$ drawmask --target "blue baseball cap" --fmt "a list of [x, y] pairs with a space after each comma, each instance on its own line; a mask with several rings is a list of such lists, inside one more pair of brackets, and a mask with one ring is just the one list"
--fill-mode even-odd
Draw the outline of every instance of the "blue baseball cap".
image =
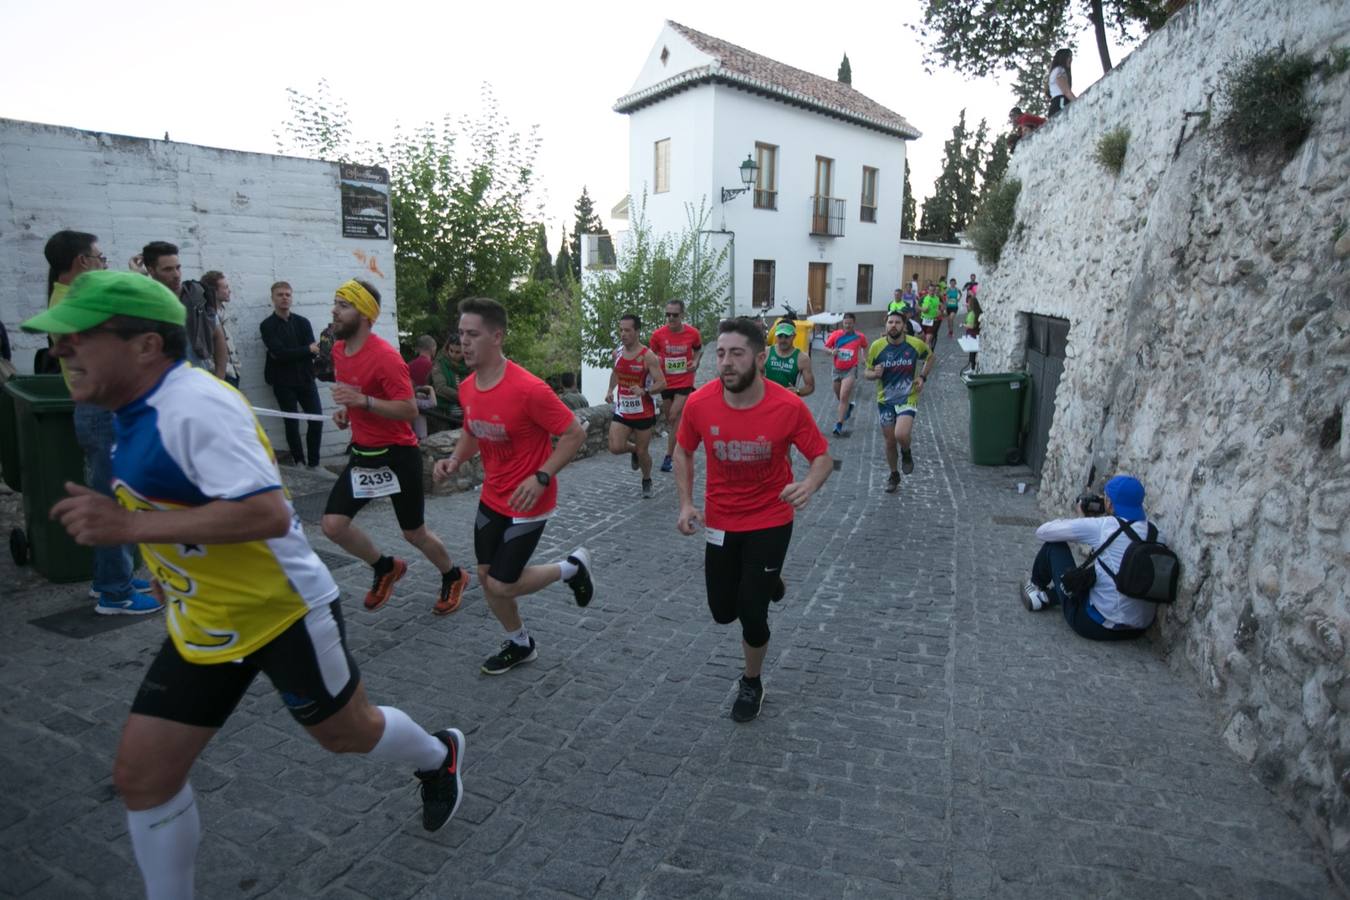
[[1145, 488], [1137, 478], [1124, 474], [1114, 476], [1105, 484], [1104, 493], [1111, 501], [1115, 516], [1132, 521], [1142, 520], [1146, 518], [1143, 506]]

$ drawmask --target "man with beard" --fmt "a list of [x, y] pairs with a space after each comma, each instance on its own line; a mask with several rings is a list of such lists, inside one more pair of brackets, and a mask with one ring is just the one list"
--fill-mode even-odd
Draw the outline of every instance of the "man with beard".
[[[692, 536], [701, 516], [693, 502], [693, 452], [703, 443], [707, 468], [705, 494], [706, 515], [705, 582], [709, 606], [717, 624], [740, 620], [745, 667], [730, 714], [736, 722], [747, 722], [758, 716], [764, 695], [761, 674], [770, 635], [767, 619], [768, 603], [783, 598], [786, 589], [780, 573], [790, 540], [795, 510], [803, 507], [829, 476], [833, 465], [826, 442], [804, 402], [786, 389], [761, 377], [767, 351], [763, 334], [754, 321], [743, 318], [721, 322], [717, 346], [719, 380], [703, 386], [689, 398], [679, 430], [674, 464], [680, 500], [677, 530]], [[805, 478], [794, 482], [788, 451], [793, 446], [811, 463]]]
[[[896, 493], [900, 483], [900, 473], [897, 469], [897, 456], [901, 456], [901, 465], [905, 474], [910, 474], [914, 469], [910, 446], [919, 397], [937, 358], [925, 341], [911, 335], [907, 315], [893, 311], [887, 315], [885, 337], [874, 342], [868, 350], [865, 374], [866, 379], [878, 381], [877, 394], [880, 426], [882, 430], [890, 473], [885, 492]], [[916, 377], [915, 372], [919, 358], [926, 360], [923, 371]], [[897, 454], [897, 442], [901, 451]]]
[[657, 412], [651, 395], [664, 390], [665, 382], [657, 356], [639, 342], [641, 323], [638, 315], [629, 313], [621, 316], [619, 330], [621, 349], [616, 358], [605, 401], [614, 405], [613, 419], [608, 434], [608, 446], [612, 454], [630, 453], [632, 468], [641, 470], [641, 494], [644, 499], [652, 498], [653, 492], [649, 446]]
[[507, 312], [499, 303], [488, 298], [471, 298], [459, 303], [459, 336], [465, 360], [474, 372], [461, 383], [459, 393], [465, 428], [450, 458], [437, 461], [433, 478], [443, 480], [481, 451], [484, 477], [473, 537], [479, 577], [488, 606], [508, 634], [499, 651], [481, 665], [483, 674], [500, 675], [537, 658], [537, 643], [527, 632], [519, 612], [518, 600], [560, 579], [569, 586], [579, 607], [588, 606], [594, 594], [588, 551], [579, 547], [559, 563], [527, 565], [557, 504], [557, 473], [573, 459], [586, 438], [586, 430], [544, 382], [505, 357], [502, 350], [507, 327]]
[[396, 349], [370, 330], [380, 312], [378, 291], [367, 282], [352, 280], [341, 285], [335, 293], [333, 315], [335, 341], [333, 355], [336, 383], [331, 393], [338, 406], [332, 417], [339, 429], [353, 429], [349, 462], [329, 494], [322, 521], [324, 535], [373, 568], [373, 584], [364, 601], [365, 609], [375, 611], [387, 602], [397, 581], [408, 571], [406, 561], [382, 554], [370, 538], [351, 521], [372, 498], [390, 496], [404, 539], [419, 549], [443, 576], [433, 612], [441, 616], [457, 611], [469, 581], [469, 574], [454, 564], [440, 539], [425, 526], [421, 457], [411, 423], [418, 413], [408, 367]]

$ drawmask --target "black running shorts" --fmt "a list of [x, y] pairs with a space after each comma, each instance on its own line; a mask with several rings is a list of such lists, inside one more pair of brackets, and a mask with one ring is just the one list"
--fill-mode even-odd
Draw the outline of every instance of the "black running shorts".
[[330, 492], [324, 511], [324, 515], [339, 515], [352, 519], [371, 499], [354, 497], [353, 478], [361, 480], [387, 478], [386, 470], [398, 478], [399, 492], [390, 496], [400, 528], [404, 531], [415, 531], [424, 524], [424, 504], [422, 458], [418, 447], [401, 445], [371, 448], [353, 445], [349, 454], [349, 461]]
[[671, 401], [677, 396], [689, 396], [693, 391], [694, 387], [680, 387], [682, 388], [665, 389], [660, 392], [660, 396], [666, 401]]
[[295, 720], [307, 728], [319, 724], [343, 708], [361, 682], [357, 664], [346, 648], [345, 629], [338, 601], [312, 609], [266, 645], [238, 661], [207, 664], [185, 661], [170, 638], [166, 638], [145, 675], [130, 712], [194, 726], [221, 728], [260, 671], [268, 676]]
[[636, 431], [642, 431], [651, 429], [656, 423], [656, 416], [641, 418], [625, 418], [615, 414], [612, 418], [613, 422], [624, 426]]
[[543, 519], [517, 523], [513, 522], [513, 517], [496, 512], [480, 502], [477, 513], [474, 534], [475, 555], [479, 566], [489, 566], [488, 575], [500, 582], [509, 584], [518, 581], [540, 540], [546, 523]]
[[[792, 523], [755, 531], [721, 533], [722, 541], [720, 547], [710, 540], [705, 547], [705, 580], [709, 606], [715, 621], [722, 625], [740, 619], [744, 642], [752, 647], [763, 647], [770, 638], [767, 613], [772, 594], [778, 582], [792, 532]], [[708, 536], [713, 538], [716, 532], [709, 531]]]

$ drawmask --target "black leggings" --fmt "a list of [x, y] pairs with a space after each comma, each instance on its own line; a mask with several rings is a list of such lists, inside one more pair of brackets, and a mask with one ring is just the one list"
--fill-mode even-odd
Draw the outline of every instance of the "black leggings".
[[768, 643], [770, 635], [767, 619], [768, 606], [779, 579], [791, 536], [792, 523], [787, 524], [760, 530], [743, 532], [725, 532], [720, 546], [710, 542], [705, 545], [705, 579], [709, 606], [715, 621], [721, 625], [740, 619], [744, 643], [756, 649]]

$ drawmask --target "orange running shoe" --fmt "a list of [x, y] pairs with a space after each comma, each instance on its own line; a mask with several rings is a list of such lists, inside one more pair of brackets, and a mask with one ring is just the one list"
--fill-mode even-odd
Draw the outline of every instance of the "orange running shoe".
[[438, 598], [433, 608], [434, 614], [443, 616], [456, 612], [460, 607], [463, 595], [469, 584], [470, 578], [468, 571], [460, 566], [460, 574], [457, 579], [451, 580], [443, 576]]
[[382, 607], [390, 598], [394, 586], [407, 572], [407, 563], [399, 558], [394, 558], [393, 565], [390, 570], [382, 574], [376, 573], [371, 590], [365, 596], [364, 605], [367, 610], [374, 611]]

